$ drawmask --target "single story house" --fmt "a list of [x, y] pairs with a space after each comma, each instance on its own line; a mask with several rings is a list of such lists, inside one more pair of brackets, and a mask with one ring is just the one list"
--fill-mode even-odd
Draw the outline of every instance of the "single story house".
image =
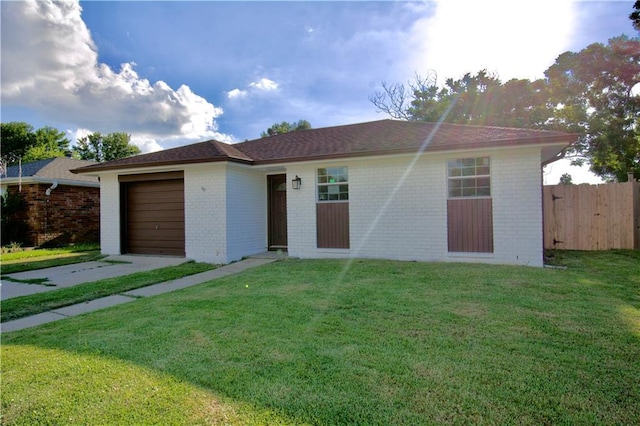
[[557, 159], [578, 135], [552, 131], [387, 120], [298, 131], [229, 145], [213, 140], [79, 168], [74, 173], [101, 177], [101, 250], [106, 254], [134, 253], [177, 255], [204, 262], [227, 263], [268, 250], [286, 249], [290, 256], [302, 258], [377, 258], [426, 261], [458, 261], [543, 266], [542, 165]]
[[8, 167], [0, 176], [1, 195], [20, 196], [22, 206], [9, 218], [11, 222], [3, 232], [3, 243], [19, 242], [29, 246], [53, 245], [80, 242], [98, 242], [100, 233], [100, 181], [96, 176], [74, 174], [69, 170], [92, 165], [96, 162], [79, 160], [66, 157], [57, 157]]

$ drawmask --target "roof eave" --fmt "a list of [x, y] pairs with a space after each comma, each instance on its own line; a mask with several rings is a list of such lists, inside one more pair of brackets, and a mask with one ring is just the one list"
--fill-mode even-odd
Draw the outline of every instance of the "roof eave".
[[5, 186], [23, 184], [21, 185], [38, 184], [52, 184], [57, 182], [60, 185], [76, 186], [89, 187], [100, 187], [100, 182], [83, 181], [79, 181], [68, 179], [62, 179], [45, 177], [29, 176], [30, 177], [16, 178], [2, 178], [2, 185]]
[[219, 158], [206, 158], [183, 160], [177, 160], [157, 162], [141, 163], [135, 163], [116, 165], [109, 165], [109, 164], [89, 166], [70, 170], [73, 173], [99, 176], [99, 172], [119, 170], [124, 170], [148, 167], [158, 167], [178, 165], [204, 163], [211, 163], [227, 161], [248, 164], [254, 164], [251, 160], [237, 158], [221, 157]]
[[507, 148], [520, 147], [536, 145], [543, 146], [562, 144], [563, 150], [573, 143], [577, 140], [578, 135], [560, 135], [540, 140], [540, 138], [522, 139], [515, 139], [496, 141], [490, 145], [480, 146], [476, 143], [459, 144], [454, 147], [444, 146], [428, 147], [422, 151], [418, 147], [371, 151], [363, 151], [333, 154], [328, 154], [308, 156], [282, 158], [262, 160], [254, 160], [253, 165], [264, 165], [322, 160], [376, 156], [407, 154], [414, 154], [422, 152], [451, 152]]

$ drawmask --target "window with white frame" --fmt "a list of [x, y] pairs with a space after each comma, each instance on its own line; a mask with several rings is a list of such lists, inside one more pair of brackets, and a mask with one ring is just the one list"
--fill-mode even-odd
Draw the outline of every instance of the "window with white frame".
[[475, 197], [491, 197], [490, 172], [490, 157], [479, 157], [477, 158], [468, 158], [452, 160], [448, 162], [448, 194], [449, 198]]
[[329, 168], [319, 168], [317, 171], [317, 198], [318, 202], [349, 201], [348, 167], [331, 167]]

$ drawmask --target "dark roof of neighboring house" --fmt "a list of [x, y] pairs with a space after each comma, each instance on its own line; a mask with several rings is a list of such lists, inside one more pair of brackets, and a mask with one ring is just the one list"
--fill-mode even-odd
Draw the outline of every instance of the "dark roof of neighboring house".
[[92, 161], [77, 160], [65, 157], [58, 157], [49, 159], [36, 161], [19, 165], [14, 165], [6, 168], [6, 172], [1, 175], [0, 178], [4, 179], [9, 178], [40, 178], [48, 181], [59, 180], [98, 183], [98, 179], [92, 176], [78, 175], [71, 172], [71, 169], [74, 169], [99, 164]]
[[250, 164], [262, 164], [320, 159], [428, 151], [462, 150], [537, 144], [569, 144], [577, 141], [577, 135], [564, 132], [484, 126], [402, 121], [386, 119], [379, 121], [298, 131], [267, 137], [230, 145], [215, 141], [209, 141], [84, 167], [75, 171], [79, 173], [146, 166], [222, 161], [244, 162]]

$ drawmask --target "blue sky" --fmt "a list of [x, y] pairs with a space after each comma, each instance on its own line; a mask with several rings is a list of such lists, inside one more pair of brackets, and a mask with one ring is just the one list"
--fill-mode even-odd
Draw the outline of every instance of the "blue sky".
[[[578, 51], [594, 42], [605, 42], [618, 34], [637, 35], [628, 18], [634, 1], [587, 1], [541, 0], [536, 2], [446, 0], [423, 2], [207, 2], [55, 2], [43, 1], [2, 2], [2, 87], [1, 121], [26, 121], [38, 128], [47, 124], [68, 132], [71, 139], [93, 131], [125, 131], [146, 152], [214, 138], [229, 142], [253, 139], [274, 122], [307, 119], [314, 128], [387, 118], [369, 102], [369, 96], [381, 88], [381, 82], [407, 82], [416, 73], [436, 72], [440, 81], [486, 68], [505, 81], [511, 78], [540, 78], [557, 56], [567, 50]], [[554, 184], [567, 165], [559, 165], [544, 179]], [[571, 169], [575, 181], [589, 181], [587, 174]]]

